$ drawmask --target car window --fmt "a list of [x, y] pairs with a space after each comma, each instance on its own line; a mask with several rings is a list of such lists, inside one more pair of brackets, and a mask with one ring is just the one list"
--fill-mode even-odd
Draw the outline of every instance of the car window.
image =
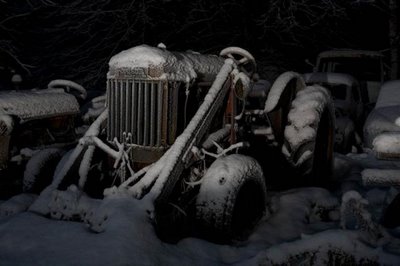
[[353, 97], [356, 102], [360, 102], [360, 97], [359, 90], [358, 86], [354, 85], [352, 87], [352, 91]]
[[330, 91], [333, 98], [335, 99], [344, 100], [346, 99], [347, 91], [347, 86], [342, 84], [335, 84], [325, 83], [321, 83], [322, 86], [326, 88]]
[[344, 73], [349, 74], [355, 77], [360, 80], [369, 81], [381, 81], [381, 62], [379, 59], [367, 57], [353, 58], [339, 58], [322, 58], [319, 68], [319, 71], [327, 72]]

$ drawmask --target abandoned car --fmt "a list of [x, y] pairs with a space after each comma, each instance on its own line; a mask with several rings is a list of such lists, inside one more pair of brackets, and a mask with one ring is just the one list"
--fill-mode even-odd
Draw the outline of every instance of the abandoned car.
[[387, 78], [386, 68], [384, 62], [384, 57], [382, 53], [378, 51], [357, 50], [349, 49], [336, 49], [322, 52], [318, 55], [314, 73], [315, 72], [324, 72], [345, 73], [353, 76], [360, 82], [361, 90], [361, 96], [364, 103], [370, 103], [369, 110], [372, 110], [374, 104], [377, 100], [380, 88], [383, 83]]
[[[387, 82], [383, 84], [375, 107], [369, 115], [365, 123], [364, 130], [364, 138], [366, 147], [370, 148], [374, 148], [374, 142], [376, 138], [380, 135], [385, 134], [397, 134], [400, 130], [400, 80], [393, 80]], [[394, 146], [391, 148], [395, 148], [395, 145]], [[390, 145], [390, 142], [387, 144]], [[391, 144], [397, 143], [395, 142]]]

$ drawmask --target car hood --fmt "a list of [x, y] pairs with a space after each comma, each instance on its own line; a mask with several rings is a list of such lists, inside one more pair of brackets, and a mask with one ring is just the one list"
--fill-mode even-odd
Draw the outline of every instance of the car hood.
[[400, 105], [395, 105], [397, 106], [392, 106], [377, 108], [372, 111], [369, 115], [365, 123], [364, 128], [364, 140], [367, 147], [372, 147], [372, 143], [375, 137], [380, 134], [386, 132], [400, 132]]

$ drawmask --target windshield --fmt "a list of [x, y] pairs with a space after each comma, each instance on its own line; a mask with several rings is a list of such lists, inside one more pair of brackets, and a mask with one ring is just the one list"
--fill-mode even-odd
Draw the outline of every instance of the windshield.
[[322, 58], [318, 66], [318, 72], [327, 72], [344, 73], [349, 74], [353, 76], [362, 81], [381, 81], [381, 61], [379, 58], [363, 57], [339, 57], [335, 58]]
[[320, 85], [324, 87], [329, 90], [334, 100], [335, 99], [342, 100], [346, 100], [347, 88], [347, 86], [342, 84], [321, 83], [320, 83]]

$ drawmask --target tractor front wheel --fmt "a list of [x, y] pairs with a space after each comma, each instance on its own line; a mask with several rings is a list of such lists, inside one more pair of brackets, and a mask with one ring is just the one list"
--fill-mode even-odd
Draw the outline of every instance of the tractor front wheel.
[[204, 236], [216, 242], [224, 243], [236, 239], [243, 239], [249, 234], [254, 226], [262, 216], [264, 212], [266, 204], [266, 187], [264, 178], [261, 167], [255, 159], [247, 156], [236, 154], [217, 159], [210, 167], [203, 178], [198, 196], [196, 202], [196, 219]]

